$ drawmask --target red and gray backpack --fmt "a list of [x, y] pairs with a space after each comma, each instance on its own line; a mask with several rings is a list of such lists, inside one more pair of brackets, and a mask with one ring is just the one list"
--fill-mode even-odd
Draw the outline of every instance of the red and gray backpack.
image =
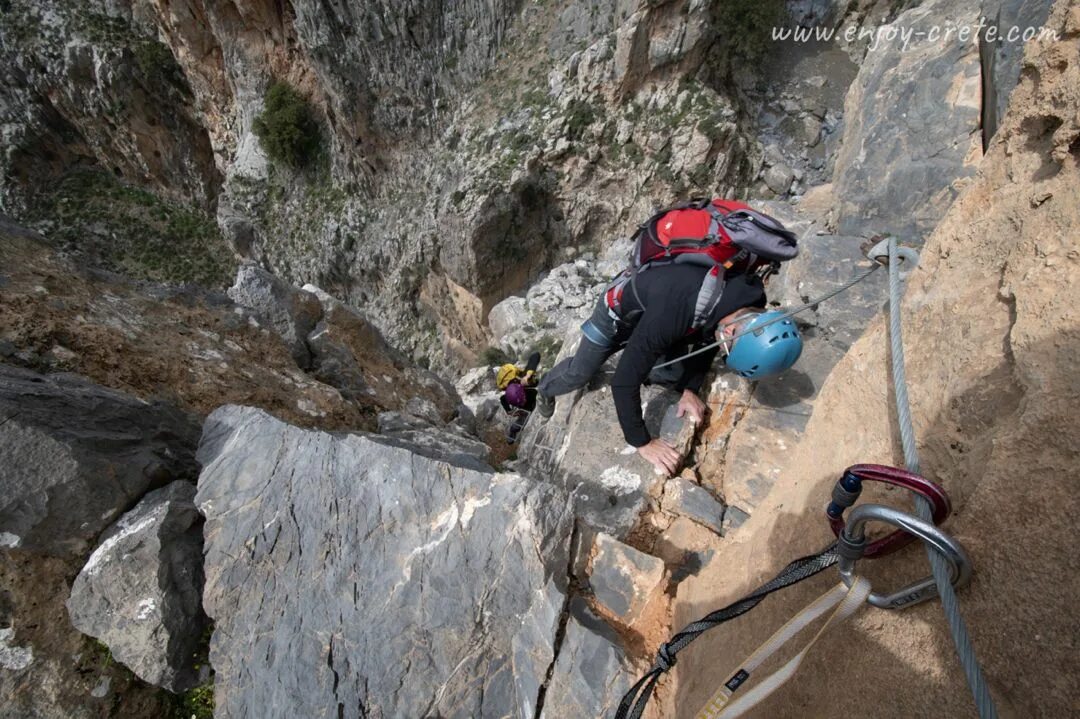
[[640, 226], [633, 236], [634, 244], [630, 267], [618, 276], [605, 292], [605, 299], [610, 312], [622, 320], [622, 295], [628, 285], [641, 306], [635, 284], [636, 275], [651, 268], [674, 263], [690, 263], [710, 268], [698, 293], [692, 330], [705, 326], [721, 297], [727, 271], [750, 272], [774, 268], [777, 264], [794, 258], [798, 254], [797, 237], [777, 220], [738, 201], [718, 199], [696, 198], [688, 202], [661, 210]]

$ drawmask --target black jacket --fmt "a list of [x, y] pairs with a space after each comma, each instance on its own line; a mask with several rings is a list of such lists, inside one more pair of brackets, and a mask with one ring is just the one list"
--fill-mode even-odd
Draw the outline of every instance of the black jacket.
[[[619, 421], [627, 442], [636, 448], [647, 444], [651, 438], [643, 420], [640, 391], [654, 365], [662, 359], [673, 359], [714, 341], [714, 333], [720, 319], [743, 307], [764, 307], [766, 299], [764, 287], [759, 278], [729, 271], [722, 297], [705, 327], [690, 333], [696, 302], [707, 268], [688, 264], [651, 267], [636, 279], [637, 295], [628, 285], [623, 294], [622, 315], [629, 319], [616, 336], [616, 343], [625, 345], [612, 381], [612, 391]], [[701, 389], [705, 376], [718, 352], [717, 347], [683, 361], [684, 372], [674, 388], [678, 391], [688, 389], [696, 393]]]

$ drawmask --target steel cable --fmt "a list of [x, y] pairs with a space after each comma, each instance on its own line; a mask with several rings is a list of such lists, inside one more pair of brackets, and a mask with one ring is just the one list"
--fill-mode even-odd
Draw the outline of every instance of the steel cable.
[[[927, 545], [926, 551], [952, 637], [981, 719], [996, 719], [997, 712], [959, 609], [959, 603], [952, 585], [948, 564], [938, 552]], [[901, 326], [901, 302], [899, 260], [896, 241], [892, 237], [888, 241], [889, 263], [889, 300], [890, 316], [889, 331], [894, 391], [904, 457], [908, 471], [921, 475], [907, 388]], [[928, 522], [933, 522], [930, 503], [921, 495], [916, 495], [915, 499], [917, 516]]]

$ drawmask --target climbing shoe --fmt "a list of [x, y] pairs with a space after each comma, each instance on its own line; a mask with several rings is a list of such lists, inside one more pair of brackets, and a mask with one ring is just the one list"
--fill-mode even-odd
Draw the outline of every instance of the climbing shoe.
[[549, 418], [553, 415], [555, 407], [555, 398], [547, 396], [541, 392], [537, 392], [536, 410], [542, 417]]

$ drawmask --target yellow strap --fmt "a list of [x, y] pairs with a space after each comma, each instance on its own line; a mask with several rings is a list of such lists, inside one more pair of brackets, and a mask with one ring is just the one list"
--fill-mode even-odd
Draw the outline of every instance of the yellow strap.
[[[750, 655], [718, 690], [697, 715], [697, 719], [733, 719], [740, 716], [768, 696], [792, 676], [812, 647], [830, 626], [841, 621], [855, 612], [866, 600], [872, 590], [867, 579], [855, 576], [850, 588], [843, 583], [836, 585], [809, 605], [778, 630], [764, 643]], [[786, 664], [731, 704], [726, 705], [736, 690], [745, 682], [749, 675], [798, 633], [833, 607], [837, 607], [812, 639]]]

